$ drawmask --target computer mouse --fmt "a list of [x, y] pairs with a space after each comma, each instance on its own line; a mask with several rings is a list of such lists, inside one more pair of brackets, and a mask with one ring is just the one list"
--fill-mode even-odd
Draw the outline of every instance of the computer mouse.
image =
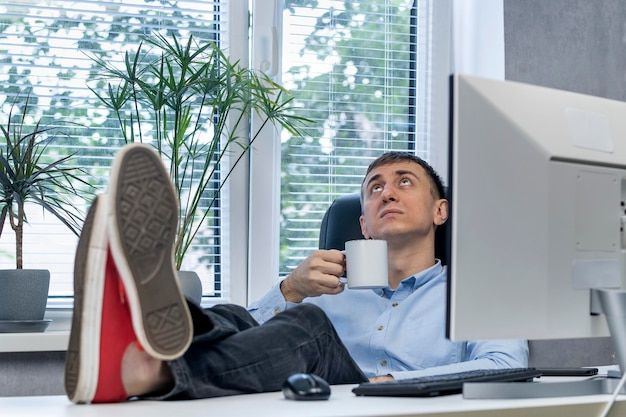
[[330, 396], [331, 392], [330, 385], [322, 378], [314, 374], [308, 373], [298, 373], [290, 376], [287, 379], [283, 384], [282, 389], [285, 398], [292, 400], [327, 400]]

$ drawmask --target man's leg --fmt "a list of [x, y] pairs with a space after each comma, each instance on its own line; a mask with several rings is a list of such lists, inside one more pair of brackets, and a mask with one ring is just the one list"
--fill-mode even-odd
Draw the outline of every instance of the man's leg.
[[[154, 399], [180, 399], [203, 398], [250, 393], [277, 391], [289, 375], [300, 372], [314, 373], [324, 378], [332, 384], [357, 383], [367, 380], [350, 356], [323, 311], [314, 305], [302, 304], [280, 314], [260, 327], [243, 307], [232, 305], [222, 305], [202, 311], [190, 304], [195, 329], [203, 322], [213, 323], [213, 327], [205, 333], [195, 335], [192, 344], [183, 357], [168, 363], [172, 375], [172, 385], [168, 392], [146, 393], [143, 397]], [[153, 380], [159, 369], [156, 365], [152, 370], [153, 374], [148, 380]]]
[[[300, 372], [311, 372], [323, 377], [332, 384], [357, 383], [367, 380], [344, 347], [323, 311], [314, 305], [303, 304], [283, 312], [260, 327], [243, 307], [232, 305], [221, 305], [204, 310], [190, 303], [191, 314], [194, 319], [194, 330], [210, 324], [205, 333], [196, 334], [190, 347], [184, 356], [174, 361], [166, 362], [155, 360], [131, 345], [126, 353], [122, 374], [128, 394], [150, 399], [184, 399], [205, 398], [250, 393], [277, 391], [289, 375]], [[156, 385], [155, 381], [161, 381], [161, 385]]]

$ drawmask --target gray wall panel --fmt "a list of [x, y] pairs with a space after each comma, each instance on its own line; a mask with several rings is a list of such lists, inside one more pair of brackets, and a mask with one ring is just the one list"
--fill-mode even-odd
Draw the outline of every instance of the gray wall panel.
[[505, 54], [505, 73], [507, 79], [525, 82], [620, 100], [626, 100], [626, 2], [622, 0], [504, 0]]

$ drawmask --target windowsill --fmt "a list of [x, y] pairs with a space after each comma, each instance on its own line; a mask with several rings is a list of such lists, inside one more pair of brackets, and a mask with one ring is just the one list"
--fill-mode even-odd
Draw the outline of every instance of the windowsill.
[[0, 352], [19, 352], [66, 351], [69, 339], [69, 331], [48, 331], [37, 333], [4, 333], [0, 334]]
[[71, 316], [71, 310], [67, 309], [51, 309], [46, 312], [45, 319], [51, 319], [52, 321], [46, 331], [35, 333], [0, 333], [0, 352], [31, 352], [54, 351], [66, 351], [68, 346], [70, 330]]

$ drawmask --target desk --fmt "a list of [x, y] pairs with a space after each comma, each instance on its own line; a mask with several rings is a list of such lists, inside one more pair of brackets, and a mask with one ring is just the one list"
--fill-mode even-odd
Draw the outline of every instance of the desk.
[[[183, 416], [189, 417], [384, 417], [435, 416], [439, 417], [454, 416], [461, 417], [552, 416], [584, 417], [597, 416], [610, 396], [604, 395], [513, 400], [464, 400], [461, 395], [444, 396], [433, 398], [409, 398], [357, 397], [351, 393], [352, 385], [332, 386], [332, 395], [328, 401], [302, 402], [285, 400], [280, 392], [234, 396], [200, 400], [167, 402], [141, 401], [113, 404], [85, 405], [73, 405], [65, 396], [13, 397], [0, 398], [0, 416], [5, 417], [140, 417], [144, 416], [157, 417]], [[612, 409], [611, 416], [626, 415], [626, 396], [622, 396]]]

